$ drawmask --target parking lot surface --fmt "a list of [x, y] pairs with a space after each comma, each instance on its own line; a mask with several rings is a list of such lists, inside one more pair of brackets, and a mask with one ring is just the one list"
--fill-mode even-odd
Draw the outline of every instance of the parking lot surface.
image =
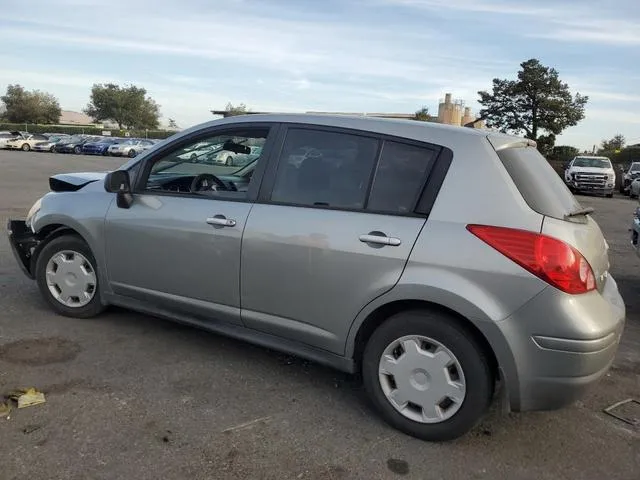
[[[631, 251], [627, 231], [636, 202], [620, 196], [611, 199], [580, 196], [581, 203], [596, 208], [595, 216], [610, 243], [612, 270], [627, 305], [628, 319], [620, 350], [610, 373], [584, 399], [561, 411], [499, 415], [494, 409], [471, 434], [447, 444], [430, 444], [406, 436], [385, 425], [371, 410], [357, 379], [299, 359], [166, 321], [114, 308], [91, 321], [54, 316], [41, 298], [34, 283], [23, 276], [12, 255], [5, 234], [0, 236], [0, 395], [19, 387], [35, 386], [46, 393], [47, 403], [11, 412], [10, 419], [0, 418], [1, 479], [266, 479], [416, 478], [421, 479], [638, 479], [640, 468], [640, 426], [630, 426], [603, 413], [604, 407], [631, 397], [640, 398], [640, 262]], [[126, 159], [0, 151], [0, 222], [24, 216], [34, 201], [48, 190], [48, 175], [73, 171], [101, 171], [117, 168]]]

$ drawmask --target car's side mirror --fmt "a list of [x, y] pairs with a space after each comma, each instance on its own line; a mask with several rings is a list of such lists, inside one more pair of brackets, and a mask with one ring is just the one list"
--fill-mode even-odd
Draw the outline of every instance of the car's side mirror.
[[108, 192], [117, 194], [117, 206], [120, 208], [129, 208], [133, 202], [133, 196], [131, 192], [131, 189], [129, 173], [125, 170], [117, 170], [109, 173], [107, 175], [104, 182], [105, 190]]

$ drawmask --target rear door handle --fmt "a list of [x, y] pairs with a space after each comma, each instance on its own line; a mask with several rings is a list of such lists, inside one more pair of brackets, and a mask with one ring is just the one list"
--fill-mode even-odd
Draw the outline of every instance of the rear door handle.
[[375, 234], [372, 232], [365, 235], [359, 235], [359, 240], [364, 243], [381, 245], [390, 246], [400, 246], [402, 241], [398, 238], [393, 237], [389, 237], [385, 235]]
[[223, 215], [215, 215], [214, 217], [210, 217], [206, 219], [206, 223], [210, 225], [217, 226], [229, 227], [233, 227], [236, 225], [236, 221], [232, 219], [228, 219]]

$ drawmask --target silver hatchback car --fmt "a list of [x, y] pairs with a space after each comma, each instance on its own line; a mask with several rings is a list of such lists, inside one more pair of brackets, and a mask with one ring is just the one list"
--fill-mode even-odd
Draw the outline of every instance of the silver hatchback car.
[[[9, 221], [9, 237], [18, 262], [57, 313], [80, 318], [93, 317], [112, 304], [187, 323], [303, 357], [360, 375], [373, 405], [390, 425], [408, 434], [433, 442], [462, 436], [480, 420], [494, 398], [516, 411], [562, 408], [577, 398], [610, 368], [623, 330], [626, 308], [609, 271], [608, 246], [589, 209], [583, 209], [531, 141], [486, 131], [417, 122], [323, 115], [249, 115], [213, 121], [176, 134], [109, 173], [61, 174], [49, 178], [51, 191], [35, 203], [25, 220]], [[249, 154], [253, 147], [260, 147], [260, 156], [241, 168], [202, 161], [185, 154], [203, 142], [234, 154]]]

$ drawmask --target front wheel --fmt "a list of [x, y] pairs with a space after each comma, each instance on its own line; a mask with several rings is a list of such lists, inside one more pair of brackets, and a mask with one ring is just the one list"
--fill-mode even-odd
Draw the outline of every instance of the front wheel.
[[95, 259], [88, 245], [79, 237], [75, 235], [65, 235], [52, 240], [44, 246], [37, 259], [35, 275], [38, 286], [45, 299], [56, 312], [69, 317], [84, 318], [92, 317], [103, 311], [104, 307], [101, 301], [98, 276]]
[[132, 158], [136, 156], [136, 151], [132, 149], [130, 151], [129, 149], [128, 155], [131, 159]]
[[75, 154], [81, 154], [82, 152], [82, 148], [79, 146], [75, 146], [73, 150]]
[[233, 164], [233, 158], [229, 156], [229, 157], [226, 158], [225, 163], [226, 166], [232, 166]]
[[613, 193], [610, 193], [606, 195], [607, 198], [611, 198], [613, 197]]
[[26, 143], [22, 145], [21, 149], [26, 152], [30, 151], [30, 145]]
[[452, 440], [465, 434], [480, 420], [490, 405], [494, 387], [494, 378], [487, 355], [468, 330], [459, 325], [455, 318], [430, 311], [408, 311], [395, 314], [374, 331], [365, 348], [362, 363], [362, 375], [365, 388], [375, 407], [387, 423], [406, 434], [428, 441], [439, 441]]

